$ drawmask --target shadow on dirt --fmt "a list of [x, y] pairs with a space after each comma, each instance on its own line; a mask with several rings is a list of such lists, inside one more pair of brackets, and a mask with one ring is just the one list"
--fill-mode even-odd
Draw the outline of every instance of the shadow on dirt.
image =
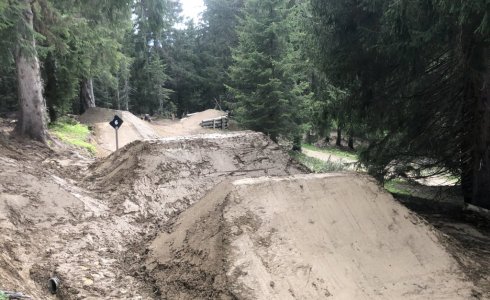
[[393, 194], [394, 198], [416, 213], [423, 217], [433, 226], [448, 236], [448, 238], [451, 242], [447, 244], [450, 251], [459, 263], [467, 275], [486, 293], [490, 293], [490, 219], [470, 211], [464, 211], [462, 203], [453, 201], [440, 201], [400, 194]]

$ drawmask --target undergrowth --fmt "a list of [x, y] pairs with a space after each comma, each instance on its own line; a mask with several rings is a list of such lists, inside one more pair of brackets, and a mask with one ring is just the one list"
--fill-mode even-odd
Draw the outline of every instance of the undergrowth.
[[1, 290], [0, 293], [0, 300], [8, 300], [9, 299], [7, 295], [5, 295]]
[[330, 172], [343, 171], [347, 169], [344, 164], [330, 161], [324, 161], [316, 158], [310, 157], [302, 153], [293, 151], [290, 155], [296, 160], [305, 166], [311, 171], [315, 173], [321, 173]]
[[96, 149], [94, 145], [89, 142], [90, 131], [88, 126], [69, 120], [63, 119], [50, 125], [50, 132], [58, 138], [64, 142], [87, 150], [92, 154], [96, 154]]
[[406, 196], [412, 196], [412, 194], [406, 185], [407, 183], [406, 181], [398, 179], [394, 179], [386, 182], [385, 181], [384, 187], [386, 190], [392, 194], [394, 194]]

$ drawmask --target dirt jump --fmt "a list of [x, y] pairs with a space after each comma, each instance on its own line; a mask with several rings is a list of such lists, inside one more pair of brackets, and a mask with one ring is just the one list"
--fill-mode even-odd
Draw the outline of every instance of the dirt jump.
[[[471, 299], [473, 287], [443, 245], [444, 239], [437, 231], [407, 209], [394, 201], [390, 195], [380, 189], [367, 177], [349, 174], [330, 174], [326, 175], [301, 175], [292, 177], [244, 179], [219, 186], [179, 217], [170, 233], [161, 233], [152, 243], [146, 267], [166, 298], [171, 299], [328, 299]], [[184, 277], [187, 289], [180, 285]]]
[[[149, 124], [133, 115], [122, 114], [127, 136], [122, 139], [128, 144], [113, 153], [108, 135], [114, 129], [104, 127], [115, 111], [96, 109], [81, 117], [83, 121], [94, 125], [98, 144], [108, 157], [95, 159], [82, 157], [72, 151], [58, 153], [35, 144], [26, 144], [0, 139], [0, 289], [24, 292], [34, 299], [489, 299], [462, 266], [469, 260], [461, 252], [456, 255], [450, 240], [418, 216], [397, 202], [367, 176], [351, 173], [312, 175], [283, 149], [263, 134], [248, 131], [238, 132], [212, 131], [208, 134], [162, 137], [162, 133], [189, 122], [186, 132], [196, 133], [205, 132], [196, 126], [203, 115], [164, 124]], [[54, 276], [61, 282], [56, 295], [50, 295], [46, 282]]]
[[211, 109], [203, 112], [196, 113], [189, 117], [174, 121], [168, 120], [156, 120], [150, 123], [141, 119], [129, 112], [102, 108], [90, 108], [80, 117], [80, 121], [85, 124], [89, 125], [93, 128], [95, 135], [95, 141], [99, 157], [105, 157], [116, 150], [115, 130], [108, 124], [116, 114], [123, 119], [124, 123], [119, 132], [119, 147], [122, 147], [134, 141], [138, 140], [157, 139], [155, 138], [174, 136], [183, 136], [209, 132], [209, 130], [202, 129], [199, 123], [203, 120], [222, 116], [227, 114], [221, 111]]

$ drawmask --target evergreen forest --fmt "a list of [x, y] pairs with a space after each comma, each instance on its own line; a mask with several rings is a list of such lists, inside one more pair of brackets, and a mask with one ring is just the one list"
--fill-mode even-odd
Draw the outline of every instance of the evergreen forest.
[[297, 150], [305, 140], [329, 140], [334, 131], [338, 145], [347, 140], [346, 146], [359, 152], [361, 165], [380, 182], [397, 177], [423, 178], [443, 174], [458, 178], [466, 202], [490, 209], [490, 0], [204, 0], [205, 8], [199, 21], [183, 18], [181, 3], [176, 0], [0, 0], [0, 115], [16, 114], [16, 134], [46, 143], [49, 138], [47, 127], [67, 114], [81, 115], [90, 107], [102, 107], [165, 118], [181, 118], [187, 114], [213, 108], [228, 111], [240, 128], [262, 132], [275, 141], [288, 141]]

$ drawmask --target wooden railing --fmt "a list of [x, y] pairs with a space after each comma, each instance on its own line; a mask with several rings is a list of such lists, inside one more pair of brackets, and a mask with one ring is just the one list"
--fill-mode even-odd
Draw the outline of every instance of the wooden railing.
[[220, 117], [211, 119], [203, 120], [201, 121], [200, 126], [204, 128], [220, 129], [224, 129], [223, 130], [228, 128], [228, 118], [227, 116], [224, 116]]

